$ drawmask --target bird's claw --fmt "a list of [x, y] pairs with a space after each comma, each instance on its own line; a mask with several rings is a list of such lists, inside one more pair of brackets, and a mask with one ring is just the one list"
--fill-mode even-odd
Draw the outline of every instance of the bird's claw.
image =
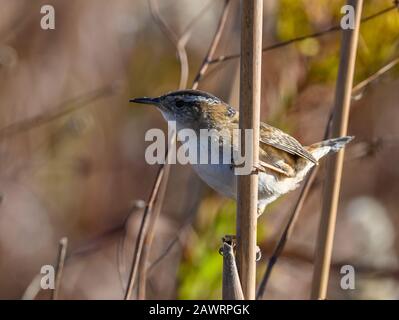
[[264, 171], [262, 167], [258, 164], [255, 164], [252, 169], [251, 172], [251, 174], [260, 174], [258, 173]]
[[262, 256], [261, 250], [260, 250], [259, 246], [256, 246], [256, 262], [260, 261], [260, 260]]

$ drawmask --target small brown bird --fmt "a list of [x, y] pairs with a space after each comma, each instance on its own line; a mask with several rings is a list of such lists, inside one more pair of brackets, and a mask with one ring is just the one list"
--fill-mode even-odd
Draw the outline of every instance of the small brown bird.
[[[222, 161], [227, 145], [230, 155], [238, 150], [237, 139], [232, 138], [238, 128], [239, 115], [236, 110], [218, 98], [208, 93], [196, 90], [182, 90], [168, 93], [156, 98], [147, 98], [147, 97], [131, 99], [131, 102], [155, 105], [161, 112], [166, 120], [176, 122], [178, 131], [185, 129], [193, 129], [199, 136], [201, 129], [216, 129], [217, 150], [211, 150], [214, 146], [206, 141], [206, 145], [201, 139], [193, 140], [198, 150], [205, 149], [209, 155], [213, 152], [221, 154], [220, 162], [203, 164], [199, 162], [192, 164], [195, 171], [208, 185], [225, 196], [236, 199], [237, 181], [233, 165]], [[349, 136], [332, 139], [316, 143], [309, 146], [302, 146], [296, 139], [280, 130], [264, 123], [260, 123], [260, 131], [259, 174], [258, 197], [258, 214], [262, 213], [267, 205], [282, 195], [296, 188], [311, 168], [318, 164], [318, 160], [329, 153], [338, 151], [354, 138]]]

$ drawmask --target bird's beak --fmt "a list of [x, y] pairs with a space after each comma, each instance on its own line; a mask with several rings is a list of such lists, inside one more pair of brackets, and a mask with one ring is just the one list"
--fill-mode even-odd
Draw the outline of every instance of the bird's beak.
[[142, 98], [138, 98], [130, 99], [129, 102], [144, 104], [157, 105], [160, 103], [159, 98], [155, 98], [141, 97]]

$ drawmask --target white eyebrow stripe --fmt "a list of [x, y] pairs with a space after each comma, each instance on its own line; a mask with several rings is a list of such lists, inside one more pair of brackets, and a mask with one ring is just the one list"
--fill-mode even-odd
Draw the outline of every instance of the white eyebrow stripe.
[[218, 99], [203, 97], [205, 96], [186, 95], [173, 95], [175, 96], [170, 96], [169, 99], [173, 101], [174, 100], [180, 99], [187, 102], [193, 102], [202, 101], [206, 102], [210, 104], [218, 104], [222, 103], [222, 101]]

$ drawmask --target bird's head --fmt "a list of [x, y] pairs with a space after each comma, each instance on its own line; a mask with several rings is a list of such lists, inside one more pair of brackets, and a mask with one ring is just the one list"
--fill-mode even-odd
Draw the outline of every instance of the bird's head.
[[206, 92], [195, 90], [181, 90], [168, 93], [159, 97], [153, 98], [146, 97], [131, 99], [130, 102], [154, 105], [160, 110], [167, 121], [176, 121], [181, 127], [190, 128], [215, 128], [237, 116], [237, 112], [227, 104], [218, 98]]

